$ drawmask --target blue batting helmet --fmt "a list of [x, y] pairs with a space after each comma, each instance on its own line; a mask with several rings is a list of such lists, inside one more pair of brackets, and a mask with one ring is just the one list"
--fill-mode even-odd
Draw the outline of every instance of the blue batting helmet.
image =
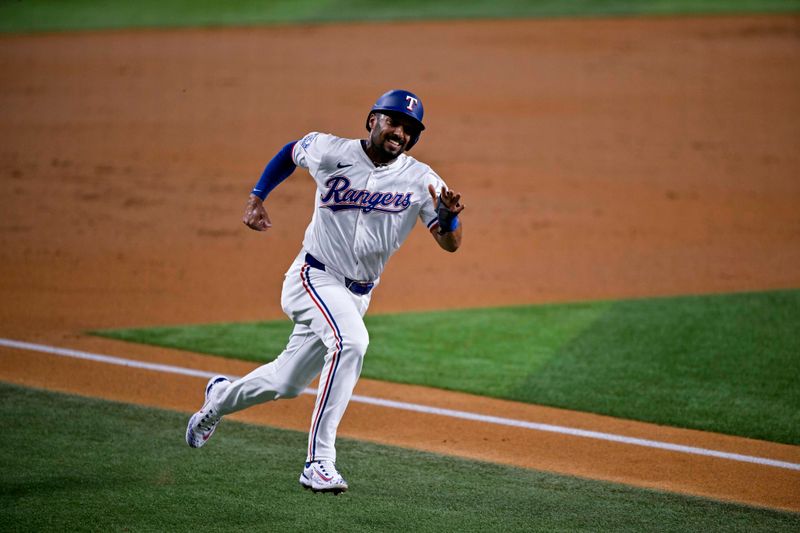
[[[411, 139], [406, 149], [409, 150], [415, 145], [419, 138], [420, 134], [425, 127], [422, 122], [424, 111], [423, 105], [421, 101], [415, 94], [405, 90], [398, 89], [389, 91], [379, 97], [370, 112], [391, 112], [400, 113], [412, 118], [419, 128], [419, 133]], [[369, 132], [369, 114], [366, 123], [366, 127]]]

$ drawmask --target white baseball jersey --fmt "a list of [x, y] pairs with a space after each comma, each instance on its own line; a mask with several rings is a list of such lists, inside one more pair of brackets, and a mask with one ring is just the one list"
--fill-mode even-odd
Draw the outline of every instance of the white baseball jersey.
[[314, 179], [317, 187], [314, 213], [305, 234], [303, 247], [321, 262], [349, 278], [364, 281], [378, 280], [389, 258], [402, 244], [415, 224], [417, 216], [429, 229], [437, 223], [437, 216], [427, 185], [432, 184], [437, 192], [446, 184], [429, 166], [403, 153], [389, 165], [375, 166], [362, 148], [360, 140], [340, 138], [329, 134], [312, 132], [296, 143], [291, 154], [296, 165], [307, 169]]
[[[276, 359], [229, 384], [222, 384], [213, 389], [211, 400], [220, 416], [232, 413], [262, 402], [294, 397], [301, 393], [316, 376], [320, 376], [309, 433], [307, 461], [336, 460], [335, 441], [338, 427], [359, 377], [369, 342], [369, 335], [363, 320], [373, 294], [350, 291], [341, 276], [352, 280], [377, 282], [389, 258], [405, 240], [419, 217], [428, 228], [434, 228], [439, 220], [427, 187], [430, 183], [439, 192], [444, 182], [430, 167], [404, 154], [385, 166], [375, 166], [363, 150], [360, 141], [313, 132], [293, 146], [292, 158], [297, 165], [308, 169], [316, 183], [315, 209], [303, 241], [303, 248], [285, 275], [280, 304], [295, 326], [286, 348]], [[311, 263], [306, 252], [325, 265], [324, 269]]]

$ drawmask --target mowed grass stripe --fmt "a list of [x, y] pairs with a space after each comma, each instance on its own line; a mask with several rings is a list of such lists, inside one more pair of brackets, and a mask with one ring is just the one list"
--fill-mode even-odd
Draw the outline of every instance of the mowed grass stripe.
[[396, 531], [601, 531], [796, 531], [800, 525], [800, 515], [760, 509], [571, 478], [342, 439], [339, 443], [339, 464], [352, 486], [343, 496], [315, 495], [301, 489], [297, 482], [305, 448], [306, 434], [223, 421], [213, 441], [200, 450], [191, 450], [182, 440], [187, 414], [140, 407], [0, 384], [0, 400], [4, 406], [4, 453], [0, 455], [0, 519], [8, 530], [111, 531], [234, 531]]
[[135, 2], [109, 2], [102, 0], [26, 0], [0, 2], [0, 32], [24, 32], [159, 27], [177, 27], [236, 26], [297, 23], [328, 23], [332, 22], [483, 18], [648, 16], [656, 15], [753, 13], [783, 13], [800, 11], [800, 0], [661, 0], [644, 2], [635, 0], [526, 0], [510, 2], [497, 2], [493, 0], [408, 0], [404, 2], [372, 2], [368, 0], [341, 0], [334, 2], [319, 0], [230, 0], [223, 2], [212, 0], [141, 0]]
[[[700, 296], [368, 316], [366, 322], [372, 336], [362, 375], [373, 379], [409, 383], [676, 426], [711, 431], [792, 444], [800, 444], [800, 391], [795, 378], [800, 372], [800, 290]], [[288, 321], [100, 331], [94, 333], [118, 339], [263, 362], [274, 359], [284, 347], [292, 326]]]

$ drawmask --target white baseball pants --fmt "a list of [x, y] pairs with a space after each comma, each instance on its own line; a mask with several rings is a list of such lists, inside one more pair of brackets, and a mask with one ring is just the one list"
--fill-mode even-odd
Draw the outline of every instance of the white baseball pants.
[[370, 338], [363, 321], [372, 294], [356, 295], [346, 288], [342, 277], [334, 273], [311, 267], [306, 263], [303, 249], [288, 271], [283, 285], [281, 302], [284, 312], [296, 323], [285, 350], [273, 361], [260, 367], [226, 387], [216, 387], [212, 398], [220, 414], [226, 415], [266, 401], [297, 397], [319, 374], [320, 378], [309, 433], [307, 461], [324, 460], [336, 461], [335, 440], [338, 426], [350, 400], [361, 369]]

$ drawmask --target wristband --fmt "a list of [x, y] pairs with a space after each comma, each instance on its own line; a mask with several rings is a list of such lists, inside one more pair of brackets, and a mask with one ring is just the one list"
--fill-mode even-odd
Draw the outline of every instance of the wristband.
[[449, 221], [447, 225], [443, 224], [441, 220], [439, 222], [439, 233], [442, 234], [448, 233], [456, 230], [460, 223], [457, 215], [454, 215]]
[[439, 225], [439, 233], [442, 234], [454, 231], [458, 227], [459, 221], [456, 213], [452, 212], [444, 203], [440, 195], [439, 194], [438, 201], [437, 213]]
[[439, 198], [439, 207], [437, 210], [439, 229], [439, 234], [442, 234], [454, 231], [459, 226], [459, 220], [457, 215], [444, 206], [444, 205]]

